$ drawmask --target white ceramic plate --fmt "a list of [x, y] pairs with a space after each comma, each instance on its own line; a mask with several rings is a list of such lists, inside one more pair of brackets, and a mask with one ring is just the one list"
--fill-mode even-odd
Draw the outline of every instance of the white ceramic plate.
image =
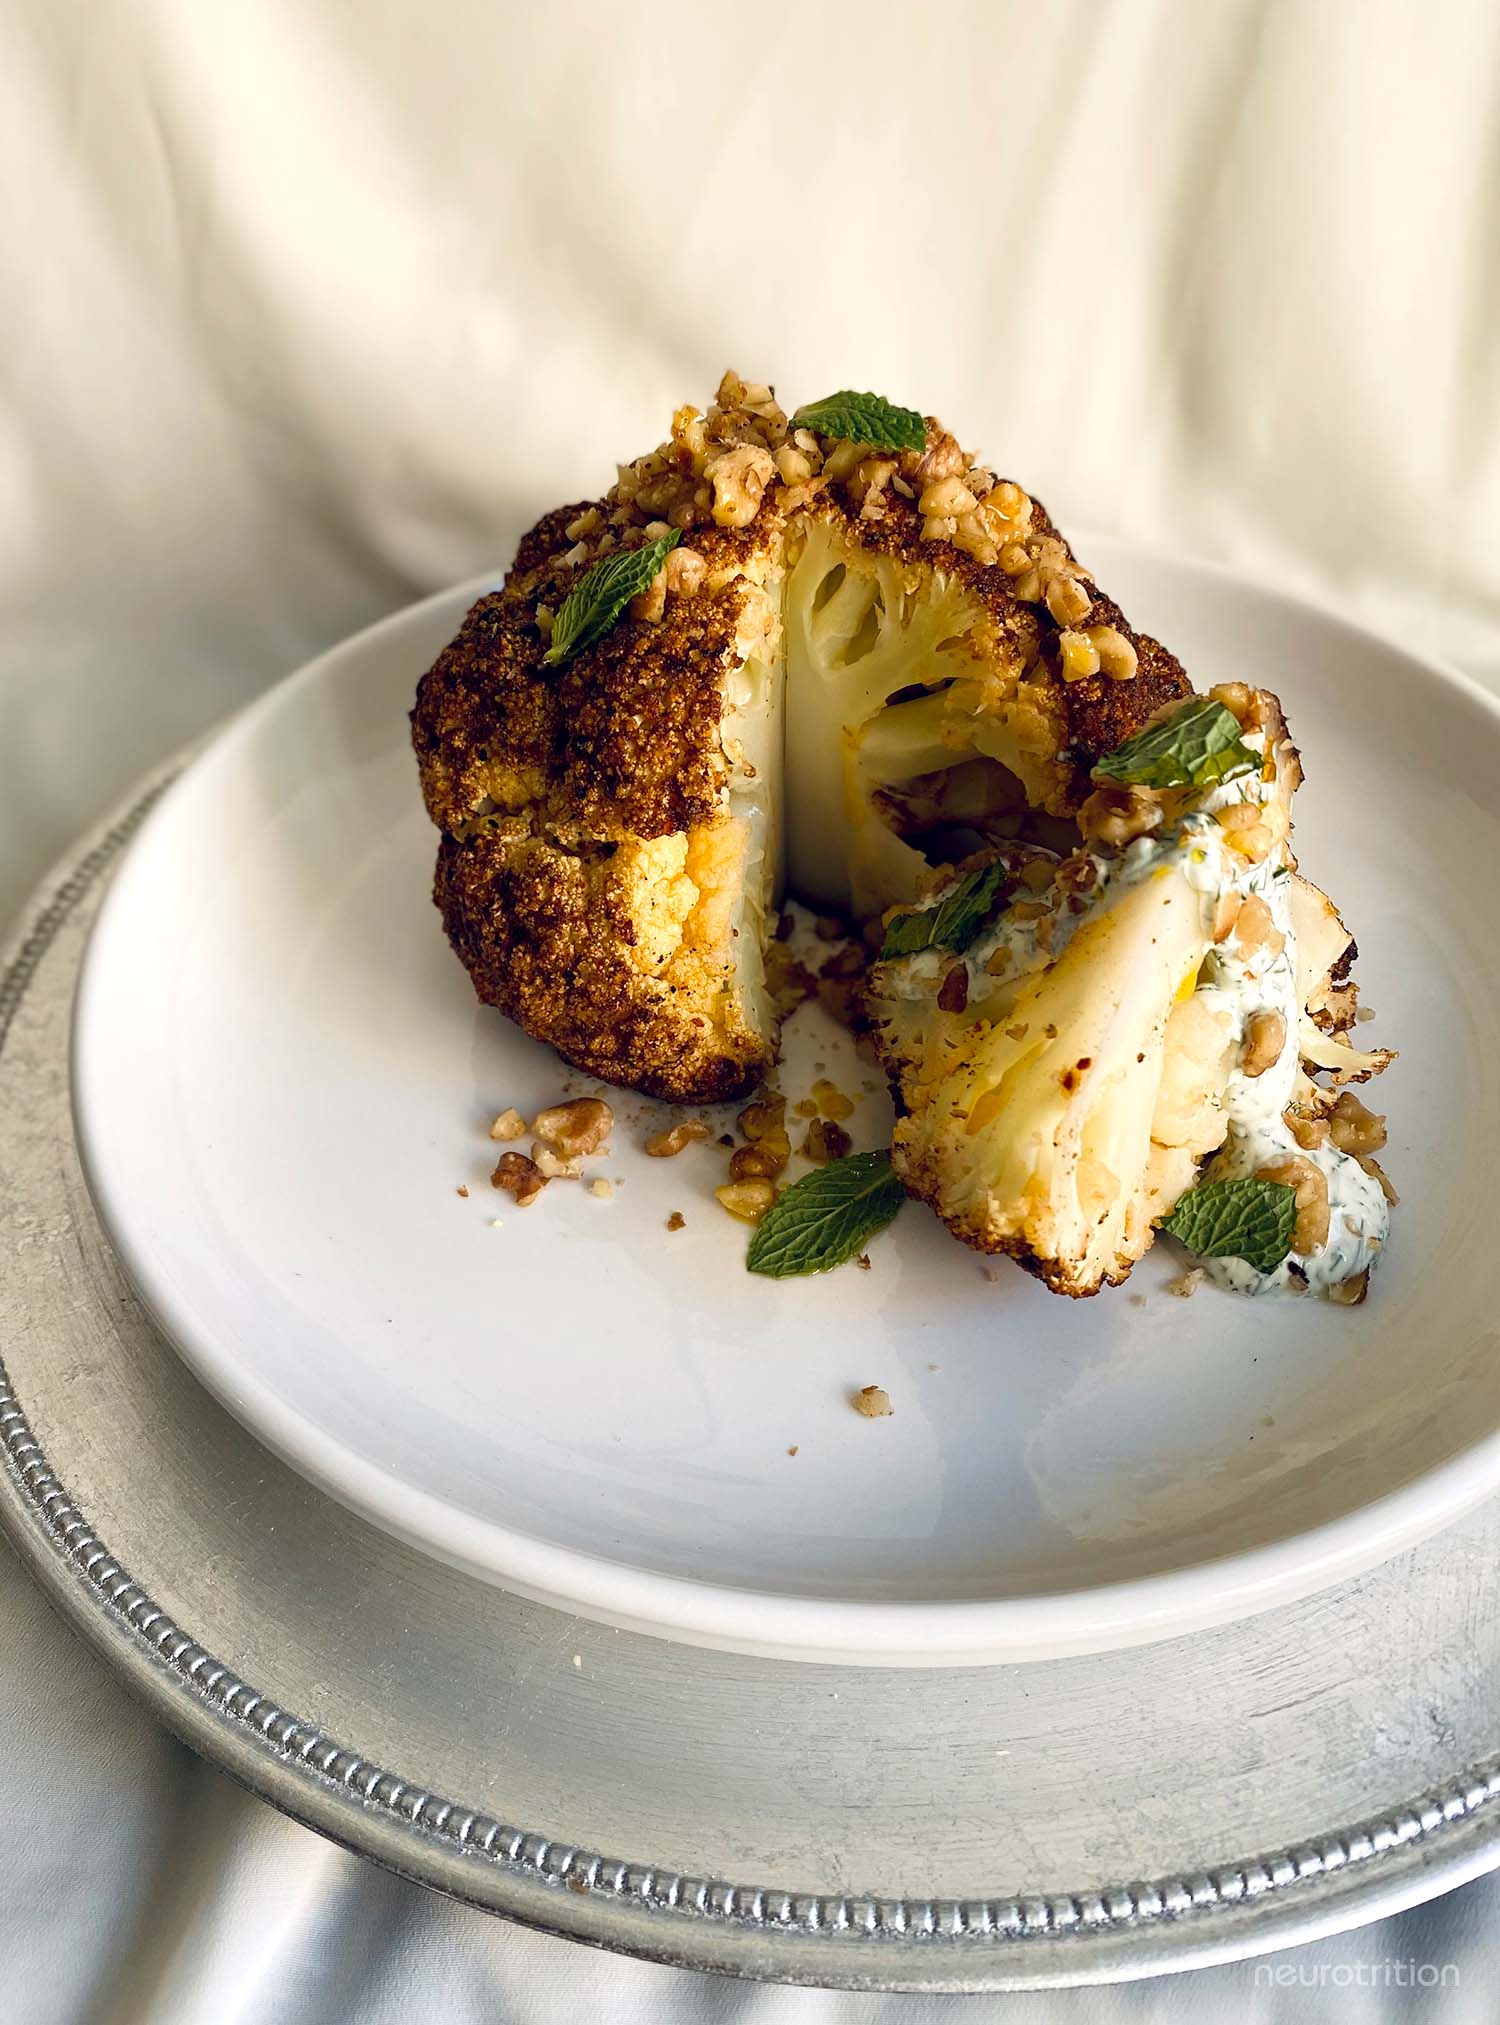
[[[1403, 1050], [1381, 1093], [1393, 1125], [1388, 1163], [1405, 1197], [1370, 1303], [1358, 1310], [1162, 1291], [1181, 1260], [1153, 1254], [1124, 1289], [1070, 1304], [1002, 1263], [994, 1279], [915, 1205], [872, 1248], [874, 1268], [779, 1284], [743, 1272], [745, 1232], [713, 1203], [723, 1153], [704, 1145], [663, 1163], [639, 1151], [658, 1108], [618, 1096], [609, 1202], [559, 1183], [525, 1211], [488, 1188], [490, 1116], [591, 1087], [475, 1000], [427, 897], [434, 838], [420, 806], [405, 717], [416, 680], [483, 583], [430, 599], [317, 660], [234, 723], [170, 792], [130, 852], [95, 928], [75, 1011], [75, 1100], [86, 1169], [103, 1218], [151, 1309], [198, 1374], [259, 1436], [320, 1484], [389, 1530], [526, 1595], [614, 1623], [707, 1644], [816, 1659], [926, 1665], [1055, 1655], [1160, 1637], [1278, 1603], [1363, 1567], [1446, 1521], [1500, 1483], [1500, 1358], [1494, 1314], [1493, 1149], [1500, 1134], [1500, 936], [1493, 890], [1500, 829], [1500, 709], [1479, 691], [1329, 616], [1218, 573], [1094, 541], [1086, 552], [1135, 619], [1173, 643], [1199, 682], [1242, 676], [1281, 693], [1306, 760], [1298, 852], [1340, 901], [1363, 944], [1359, 977], [1381, 1020], [1361, 1033]], [[823, 1062], [850, 1089], [870, 1074], [820, 1013], [796, 1021], [783, 1082], [795, 1097]], [[871, 1422], [850, 1411], [850, 1389], [874, 1381], [889, 1390], [895, 1415]], [[857, 1145], [880, 1141], [885, 1099], [870, 1094], [853, 1124]]]

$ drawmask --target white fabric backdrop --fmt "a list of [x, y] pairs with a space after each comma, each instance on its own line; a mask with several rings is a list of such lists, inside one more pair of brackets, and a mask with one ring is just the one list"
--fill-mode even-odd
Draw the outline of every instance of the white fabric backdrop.
[[[498, 527], [604, 483], [613, 460], [656, 442], [676, 401], [706, 396], [728, 362], [797, 399], [859, 383], [936, 410], [1042, 494], [1060, 518], [1219, 558], [1358, 612], [1500, 685], [1500, 13], [1486, 0], [993, 0], [695, 7], [452, 0], [15, 0], [0, 16], [0, 711], [0, 912], [10, 912], [72, 835], [153, 761], [321, 646], [423, 591], [500, 562]], [[435, 1903], [271, 1817], [157, 1735], [52, 1625], [8, 1563], [0, 1563], [0, 1925], [5, 2019], [144, 2021], [696, 2019], [932, 2022], [991, 2007], [746, 1990], [605, 1959]], [[1480, 1886], [1427, 1915], [1301, 1954], [1297, 1961], [1458, 1960], [1462, 1992], [1259, 1990], [1248, 1967], [1122, 1992], [1018, 2000], [1029, 2015], [1419, 2016], [1491, 2016], [1500, 1894]], [[34, 1833], [42, 1798], [73, 1826]]]

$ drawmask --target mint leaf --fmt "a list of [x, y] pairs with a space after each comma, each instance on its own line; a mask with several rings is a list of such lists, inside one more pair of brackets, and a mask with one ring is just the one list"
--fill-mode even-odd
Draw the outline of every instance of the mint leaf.
[[996, 898], [1011, 869], [1002, 859], [969, 874], [934, 907], [896, 915], [887, 926], [880, 954], [881, 960], [918, 953], [935, 946], [961, 953], [971, 945], [994, 911]]
[[639, 548], [609, 555], [590, 567], [568, 593], [554, 621], [550, 645], [543, 657], [543, 665], [555, 665], [596, 644], [613, 626], [629, 601], [650, 587], [666, 557], [681, 539], [681, 529], [675, 529]]
[[799, 1180], [778, 1197], [757, 1227], [747, 1255], [747, 1269], [753, 1273], [779, 1278], [826, 1271], [859, 1254], [870, 1237], [892, 1221], [905, 1201], [905, 1187], [892, 1169], [888, 1152], [854, 1154], [832, 1162]]
[[845, 390], [801, 407], [791, 419], [791, 427], [804, 427], [826, 437], [856, 441], [882, 449], [923, 451], [926, 443], [925, 421], [918, 412], [894, 405], [878, 395]]
[[1206, 787], [1261, 768], [1261, 758], [1241, 741], [1238, 721], [1226, 707], [1210, 698], [1193, 698], [1164, 718], [1139, 733], [1093, 766], [1093, 777], [1153, 788]]
[[1262, 1273], [1272, 1273], [1288, 1255], [1297, 1215], [1295, 1190], [1290, 1185], [1248, 1177], [1198, 1185], [1182, 1194], [1170, 1215], [1160, 1220], [1160, 1227], [1178, 1238], [1188, 1249], [1203, 1257], [1235, 1256]]

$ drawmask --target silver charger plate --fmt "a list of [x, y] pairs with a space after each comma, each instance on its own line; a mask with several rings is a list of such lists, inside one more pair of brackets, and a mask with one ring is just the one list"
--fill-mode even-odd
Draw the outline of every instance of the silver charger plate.
[[1447, 1532], [1352, 1583], [1239, 1624], [1128, 1652], [1000, 1668], [884, 1672], [738, 1658], [603, 1629], [524, 1602], [424, 1558], [346, 1512], [268, 1455], [195, 1382], [143, 1313], [99, 1229], [73, 1151], [67, 1060], [69, 1013], [79, 955], [111, 869], [176, 762], [78, 847], [46, 885], [0, 961], [0, 1199], [9, 1240], [0, 1263], [0, 1522], [58, 1609], [173, 1731], [233, 1776], [305, 1824], [439, 1891], [560, 1935], [680, 1965], [798, 1983], [933, 1991], [1023, 1988], [1143, 1975], [1255, 1954], [1387, 1914], [1500, 1865], [1500, 1505], [1493, 1501]]

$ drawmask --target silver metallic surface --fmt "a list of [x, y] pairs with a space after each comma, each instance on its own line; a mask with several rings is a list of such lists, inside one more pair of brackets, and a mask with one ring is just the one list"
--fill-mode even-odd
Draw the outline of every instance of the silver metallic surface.
[[0, 1521], [59, 1609], [176, 1732], [244, 1783], [310, 1826], [440, 1891], [567, 1936], [680, 1964], [798, 1982], [931, 1989], [1019, 1987], [1136, 1975], [1259, 1952], [1398, 1909], [1500, 1864], [1500, 1505], [1356, 1582], [1243, 1624], [1136, 1651], [1010, 1668], [885, 1673], [758, 1661], [611, 1632], [514, 1599], [420, 1557], [333, 1504], [265, 1453], [200, 1388], [150, 1325], [101, 1236], [78, 1171], [69, 1122], [66, 1030], [77, 959], [109, 870], [145, 807], [141, 797], [65, 862], [0, 962], [0, 1452]]

